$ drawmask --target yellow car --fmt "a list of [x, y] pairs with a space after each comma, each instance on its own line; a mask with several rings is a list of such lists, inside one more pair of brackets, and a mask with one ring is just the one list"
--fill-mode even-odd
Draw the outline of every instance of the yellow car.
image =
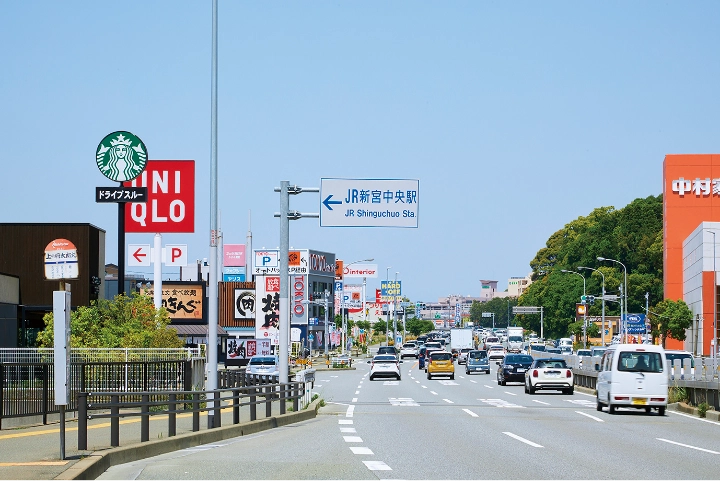
[[445, 351], [437, 351], [430, 354], [429, 363], [427, 367], [427, 379], [432, 379], [433, 376], [442, 375], [448, 375], [453, 380], [455, 371], [452, 353]]

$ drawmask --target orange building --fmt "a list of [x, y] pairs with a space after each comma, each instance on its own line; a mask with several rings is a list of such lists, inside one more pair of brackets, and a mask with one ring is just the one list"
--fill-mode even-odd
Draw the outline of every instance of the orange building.
[[664, 295], [666, 299], [685, 300], [691, 308], [696, 318], [685, 342], [669, 339], [666, 347], [674, 349], [687, 349], [699, 354], [710, 355], [713, 336], [713, 318], [717, 310], [714, 305], [716, 297], [716, 284], [713, 269], [720, 268], [720, 262], [716, 262], [715, 235], [710, 232], [720, 233], [720, 216], [720, 154], [665, 155], [663, 170], [663, 234], [664, 256]]

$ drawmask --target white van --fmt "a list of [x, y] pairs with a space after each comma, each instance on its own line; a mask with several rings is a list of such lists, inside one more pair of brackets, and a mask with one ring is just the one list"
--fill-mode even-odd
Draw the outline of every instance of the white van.
[[568, 338], [562, 338], [558, 340], [558, 345], [557, 347], [569, 346], [571, 349], [573, 345], [572, 339]]
[[617, 344], [609, 347], [604, 353], [600, 363], [595, 365], [598, 375], [596, 388], [597, 392], [597, 410], [601, 411], [603, 406], [607, 406], [609, 414], [614, 414], [617, 407], [625, 407], [643, 409], [648, 413], [657, 408], [659, 415], [664, 415], [668, 402], [668, 364], [662, 346], [638, 344]]

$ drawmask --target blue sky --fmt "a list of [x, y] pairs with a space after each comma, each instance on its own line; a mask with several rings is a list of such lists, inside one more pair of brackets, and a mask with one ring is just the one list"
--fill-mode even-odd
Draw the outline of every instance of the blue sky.
[[[509, 277], [528, 274], [530, 261], [555, 230], [600, 206], [623, 207], [636, 198], [662, 193], [662, 160], [666, 153], [718, 153], [720, 2], [329, 2], [248, 2], [221, 0], [219, 27], [218, 197], [225, 243], [244, 243], [251, 211], [254, 248], [278, 246], [279, 195], [272, 190], [283, 180], [305, 187], [319, 187], [321, 177], [420, 179], [420, 226], [416, 229], [320, 227], [317, 218], [291, 222], [290, 246], [333, 252], [348, 262], [373, 257], [384, 277], [387, 267], [403, 281], [403, 294], [414, 300], [431, 301], [448, 294], [479, 295], [481, 279], [496, 279], [504, 291]], [[164, 235], [164, 243], [188, 243], [191, 260], [209, 256], [211, 1], [0, 2], [0, 44], [3, 48], [0, 81], [0, 161], [3, 171], [0, 222], [88, 222], [106, 230], [106, 262], [117, 262], [117, 209], [94, 201], [94, 187], [112, 185], [96, 168], [94, 156], [99, 141], [110, 132], [127, 129], [143, 139], [153, 160], [192, 159], [196, 160], [196, 233]], [[291, 209], [318, 212], [319, 194], [291, 196]], [[153, 243], [150, 235], [128, 234], [127, 243]], [[379, 280], [368, 280], [368, 289], [379, 287]], [[167, 276], [177, 275], [177, 269], [163, 269]]]

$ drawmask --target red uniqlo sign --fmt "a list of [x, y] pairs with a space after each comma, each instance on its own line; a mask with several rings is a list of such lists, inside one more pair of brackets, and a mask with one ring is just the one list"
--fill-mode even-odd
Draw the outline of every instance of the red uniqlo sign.
[[147, 203], [130, 203], [125, 210], [125, 232], [130, 233], [194, 233], [194, 186], [195, 182], [194, 175], [195, 162], [191, 160], [176, 160], [172, 161], [158, 160], [147, 161], [146, 167], [142, 174], [132, 181], [122, 184], [127, 187], [148, 187]]

